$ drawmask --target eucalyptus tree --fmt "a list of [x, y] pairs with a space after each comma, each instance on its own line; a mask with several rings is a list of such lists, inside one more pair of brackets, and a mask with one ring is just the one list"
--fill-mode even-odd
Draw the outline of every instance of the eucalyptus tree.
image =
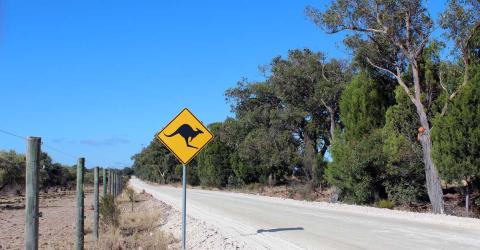
[[244, 80], [238, 83], [237, 87], [227, 90], [226, 95], [232, 106], [232, 110], [236, 115], [235, 119], [228, 119], [220, 130], [221, 135], [219, 139], [223, 139], [230, 148], [235, 149], [230, 158], [231, 165], [235, 175], [245, 183], [260, 181], [265, 182], [269, 178], [282, 180], [288, 174], [296, 156], [298, 144], [293, 135], [294, 124], [292, 114], [286, 111], [286, 107], [282, 104], [282, 100], [277, 96], [270, 81], [260, 82], [248, 82]]
[[331, 3], [325, 11], [318, 10], [312, 7], [307, 7], [306, 12], [317, 25], [323, 28], [329, 33], [336, 33], [344, 31], [350, 31], [357, 34], [361, 34], [368, 40], [375, 43], [387, 42], [393, 49], [393, 56], [389, 57], [388, 68], [366, 55], [365, 60], [374, 68], [396, 80], [415, 107], [423, 132], [419, 139], [422, 146], [426, 177], [426, 185], [434, 213], [444, 213], [443, 194], [437, 169], [432, 159], [432, 142], [430, 133], [431, 127], [430, 118], [427, 114], [427, 110], [423, 101], [424, 91], [426, 83], [422, 77], [422, 56], [426, 47], [431, 40], [430, 35], [433, 29], [434, 24], [421, 0], [407, 0], [399, 1], [379, 0], [375, 1], [363, 0], [338, 0]]
[[168, 150], [158, 139], [154, 138], [148, 146], [142, 149], [142, 151], [131, 157], [134, 162], [132, 167], [136, 175], [141, 178], [144, 178], [151, 181], [159, 181], [162, 183], [167, 183], [176, 177], [175, 168], [178, 164], [178, 162], [174, 157]]
[[476, 0], [449, 0], [444, 12], [440, 15], [440, 26], [446, 30], [445, 35], [454, 42], [455, 46], [453, 50], [453, 54], [461, 58], [463, 70], [463, 75], [461, 81], [454, 83], [453, 86], [449, 86], [448, 82], [442, 82], [442, 87], [448, 96], [442, 111], [442, 115], [444, 115], [447, 109], [449, 102], [453, 100], [469, 81], [472, 63], [474, 63], [476, 58], [478, 59], [480, 45], [479, 40], [480, 34], [480, 1]]
[[289, 51], [287, 58], [278, 57], [274, 58], [271, 64], [271, 74], [268, 80], [272, 85], [285, 107], [285, 110], [290, 113], [294, 123], [295, 134], [299, 139], [302, 146], [300, 150], [303, 156], [303, 164], [309, 177], [317, 176], [318, 168], [318, 158], [323, 158], [335, 135], [334, 131], [339, 123], [339, 101], [340, 95], [351, 77], [350, 69], [346, 63], [342, 61], [333, 59], [327, 60], [323, 53], [305, 49], [303, 50], [293, 50]]
[[[327, 132], [324, 139], [331, 141], [334, 137], [334, 130], [339, 121], [338, 115], [339, 109], [339, 98], [341, 93], [345, 87], [347, 82], [352, 78], [348, 66], [345, 62], [334, 59], [327, 61], [326, 56], [321, 52], [314, 52], [308, 49], [289, 51], [287, 58], [278, 57], [274, 58], [271, 64], [271, 75], [269, 80], [273, 85], [278, 95], [287, 106], [291, 108], [292, 112], [300, 112], [299, 117], [303, 118], [303, 123], [310, 121], [313, 125], [310, 129], [306, 129], [303, 133], [312, 139], [317, 140], [317, 135]], [[326, 128], [324, 124], [329, 124]]]

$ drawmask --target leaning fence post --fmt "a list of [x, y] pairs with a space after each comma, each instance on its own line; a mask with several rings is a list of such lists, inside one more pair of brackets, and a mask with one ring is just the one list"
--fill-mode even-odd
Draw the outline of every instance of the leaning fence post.
[[28, 137], [27, 142], [26, 167], [26, 176], [25, 174], [26, 182], [26, 187], [25, 215], [25, 235], [24, 242], [26, 250], [34, 250], [38, 249], [38, 233], [39, 219], [38, 196], [38, 173], [40, 157], [41, 138], [37, 137]]
[[79, 158], [77, 166], [77, 184], [76, 191], [77, 203], [76, 238], [76, 250], [83, 250], [84, 246], [84, 195], [83, 178], [84, 170], [85, 158]]
[[107, 194], [106, 183], [107, 180], [106, 175], [106, 170], [107, 169], [103, 168], [103, 173], [102, 178], [103, 176], [103, 183], [102, 181], [103, 187], [103, 196], [104, 198]]
[[99, 213], [99, 182], [99, 167], [95, 167], [94, 170], [94, 212], [93, 225], [94, 223], [93, 230], [93, 236], [95, 240], [98, 240], [98, 233]]

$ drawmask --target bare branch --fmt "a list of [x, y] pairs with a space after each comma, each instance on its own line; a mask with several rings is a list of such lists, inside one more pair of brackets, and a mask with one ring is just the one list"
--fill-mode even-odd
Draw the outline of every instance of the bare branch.
[[447, 94], [448, 96], [448, 91], [445, 85], [444, 84], [443, 79], [443, 75], [441, 71], [439, 73], [439, 81], [440, 85], [442, 88]]
[[[411, 30], [410, 15], [408, 11], [405, 13], [405, 17], [406, 33], [406, 46], [408, 50], [410, 50], [411, 46]], [[411, 51], [407, 51], [409, 52]]]
[[[474, 33], [480, 30], [480, 22], [477, 22], [477, 23], [472, 29], [469, 35], [465, 41], [464, 47], [462, 48], [463, 60], [465, 65], [464, 68], [464, 78], [462, 84], [459, 85], [448, 97], [441, 114], [442, 116], [446, 113], [448, 106], [448, 102], [453, 100], [461, 89], [468, 83], [468, 73], [470, 60], [469, 59], [468, 50], [468, 46], [471, 41], [473, 38]], [[441, 87], [445, 89], [443, 85], [441, 81]], [[448, 91], [447, 94], [448, 96]]]
[[450, 101], [454, 99], [460, 90], [465, 86], [467, 82], [465, 80], [452, 94], [448, 97], [448, 101], [449, 99]]
[[367, 33], [378, 33], [385, 34], [387, 33], [386, 30], [375, 29], [371, 28], [363, 28], [353, 25], [349, 25], [351, 26], [342, 26], [336, 29], [334, 29], [330, 31], [326, 31], [327, 34], [333, 34], [338, 33], [342, 31], [347, 30], [355, 31]]
[[468, 47], [469, 44], [473, 38], [475, 33], [479, 30], [480, 30], [480, 22], [477, 22], [475, 26], [474, 26], [470, 32], [468, 37], [467, 38], [465, 42], [465, 47]]
[[444, 105], [441, 112], [440, 116], [443, 117], [446, 113], [446, 112], [448, 109], [448, 98]]
[[386, 33], [388, 32], [388, 29], [384, 24], [381, 18], [379, 7], [378, 1], [375, 1], [376, 18], [378, 24], [383, 28], [385, 34]]
[[323, 62], [322, 64], [322, 73], [321, 71], [322, 76], [327, 82], [331, 83], [331, 81], [326, 77], [324, 69], [325, 68], [325, 64]]
[[429, 40], [429, 36], [425, 36], [419, 45], [416, 51], [415, 52], [415, 57], [418, 58], [423, 51], [426, 45]]
[[333, 108], [332, 108], [326, 104], [324, 100], [321, 98], [320, 100], [321, 102], [329, 112], [329, 113], [333, 113], [334, 112]]
[[415, 103], [415, 99], [410, 90], [406, 84], [401, 77], [400, 67], [399, 69], [398, 65], [396, 68], [397, 72], [396, 74], [392, 71], [388, 69], [381, 67], [375, 64], [367, 57], [366, 58], [367, 62], [374, 67], [385, 72], [386, 72], [396, 78], [399, 85], [403, 87], [405, 92], [409, 97], [413, 103]]
[[398, 77], [394, 72], [390, 70], [379, 66], [375, 64], [367, 57], [366, 58], [367, 62], [372, 66], [378, 69], [388, 73], [392, 76], [398, 79]]
[[384, 30], [375, 29], [371, 28], [362, 28], [354, 26], [350, 26], [349, 29], [353, 31], [367, 32], [380, 33], [385, 34], [388, 33]]

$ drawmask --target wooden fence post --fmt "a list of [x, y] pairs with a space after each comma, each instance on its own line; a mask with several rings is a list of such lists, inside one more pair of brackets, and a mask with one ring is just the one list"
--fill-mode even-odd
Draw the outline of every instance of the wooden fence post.
[[77, 205], [76, 231], [76, 250], [84, 250], [84, 195], [83, 178], [84, 172], [85, 158], [79, 158], [77, 166], [77, 185], [76, 189]]
[[117, 181], [117, 176], [116, 172], [113, 172], [113, 179], [112, 177], [113, 181], [113, 194], [114, 198], [116, 197], [116, 193], [117, 191], [116, 187]]
[[98, 240], [98, 236], [99, 210], [99, 167], [95, 167], [94, 170], [94, 207], [93, 230], [93, 234], [94, 240]]
[[103, 180], [103, 196], [104, 198], [107, 194], [106, 182], [107, 180], [106, 174], [106, 170], [107, 169], [103, 168], [103, 176], [102, 174]]
[[119, 179], [120, 176], [118, 172], [117, 175], [116, 181], [117, 179], [116, 185], [117, 189], [116, 187], [116, 195], [118, 196], [120, 193], [119, 183], [120, 177]]
[[25, 195], [26, 199], [25, 204], [25, 231], [24, 242], [26, 250], [38, 250], [38, 228], [39, 224], [38, 191], [38, 176], [40, 157], [41, 138], [37, 137], [28, 137], [27, 142], [26, 165], [26, 174], [25, 176], [26, 180]]
[[105, 184], [106, 184], [107, 192], [108, 195], [109, 191], [109, 186], [110, 178], [109, 174], [110, 170], [109, 169], [107, 170], [106, 171], [107, 180]]
[[110, 172], [109, 175], [109, 192], [112, 196], [113, 194], [113, 170], [111, 169], [108, 171]]
[[119, 176], [119, 194], [121, 194], [123, 190], [123, 176], [121, 173]]

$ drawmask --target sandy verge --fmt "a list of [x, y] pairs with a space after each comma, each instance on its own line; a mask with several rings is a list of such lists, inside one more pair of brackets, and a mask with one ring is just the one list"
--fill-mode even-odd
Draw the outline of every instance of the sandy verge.
[[[254, 246], [249, 243], [238, 239], [224, 232], [214, 225], [187, 215], [187, 249], [257, 249], [256, 245]], [[178, 209], [171, 206], [162, 201], [154, 198], [150, 195], [151, 199], [145, 205], [161, 208], [163, 214], [165, 215], [164, 220], [160, 228], [165, 232], [173, 234], [176, 239], [181, 239], [181, 213]], [[135, 188], [134, 188], [138, 193], [143, 191]]]
[[[43, 214], [39, 221], [39, 249], [73, 249], [75, 240], [75, 233], [76, 203], [75, 192], [71, 191], [60, 192], [45, 194], [40, 194], [39, 205], [39, 211]], [[24, 249], [24, 220], [25, 214], [22, 204], [16, 204], [20, 208], [14, 209], [4, 209], [0, 210], [0, 249]], [[85, 224], [85, 243], [91, 241], [89, 234], [91, 234], [93, 209], [92, 205], [93, 201], [93, 194], [89, 191], [85, 196], [85, 213], [86, 217]]]

